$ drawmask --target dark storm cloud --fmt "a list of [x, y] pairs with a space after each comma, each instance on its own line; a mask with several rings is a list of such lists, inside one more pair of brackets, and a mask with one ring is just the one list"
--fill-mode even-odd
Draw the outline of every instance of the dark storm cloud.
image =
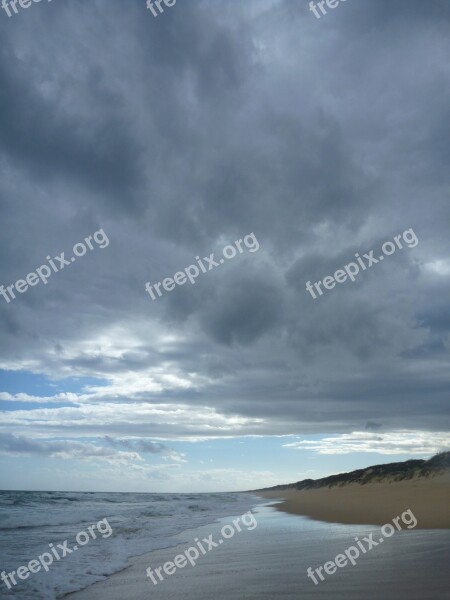
[[87, 127], [82, 127], [79, 120], [70, 116], [59, 102], [51, 102], [44, 100], [36, 88], [44, 81], [35, 80], [34, 85], [30, 85], [28, 70], [9, 48], [4, 48], [0, 55], [0, 126], [2, 133], [0, 141], [0, 151], [10, 161], [43, 185], [47, 184], [49, 179], [62, 178], [70, 185], [72, 180], [93, 190], [106, 194], [111, 198], [130, 193], [139, 182], [138, 155], [136, 143], [127, 132], [126, 117], [114, 113], [119, 108], [118, 99], [106, 89], [100, 73], [96, 73], [94, 67], [82, 83], [90, 105], [106, 105], [109, 112]]
[[234, 342], [239, 344], [246, 345], [250, 344], [260, 337], [263, 333], [275, 327], [281, 322], [282, 298], [276, 287], [255, 277], [242, 281], [233, 281], [220, 300], [223, 309], [217, 314], [214, 299], [204, 318], [206, 331], [219, 343], [230, 344]]
[[[307, 3], [263, 1], [243, 3], [192, 1], [177, 4], [155, 20], [143, 1], [97, 1], [36, 5], [11, 19], [1, 14], [0, 93], [0, 203], [2, 210], [1, 283], [8, 285], [32, 272], [50, 254], [62, 252], [102, 226], [110, 239], [109, 247], [89, 254], [8, 305], [0, 298], [1, 366], [26, 369], [56, 377], [72, 375], [103, 378], [111, 384], [104, 390], [86, 390], [81, 405], [102, 405], [146, 403], [187, 404], [195, 411], [196, 423], [129, 421], [111, 424], [95, 413], [97, 422], [79, 423], [68, 417], [50, 424], [51, 411], [32, 427], [82, 433], [120, 435], [124, 444], [129, 435], [185, 436], [347, 431], [354, 427], [442, 428], [448, 417], [449, 304], [448, 163], [449, 88], [450, 12], [443, 1], [354, 1], [341, 5], [318, 22], [309, 12]], [[347, 264], [356, 252], [366, 252], [412, 226], [420, 245], [400, 251], [358, 278], [313, 301], [304, 286]], [[253, 231], [260, 244], [259, 252], [235, 257], [228, 264], [152, 301], [144, 290], [145, 281], [160, 281]], [[213, 428], [200, 418], [205, 405], [230, 420]]]

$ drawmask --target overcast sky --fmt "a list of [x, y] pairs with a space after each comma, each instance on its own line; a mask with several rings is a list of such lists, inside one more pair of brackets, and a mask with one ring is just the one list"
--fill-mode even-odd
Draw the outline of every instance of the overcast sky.
[[[317, 20], [304, 0], [179, 0], [155, 19], [143, 0], [56, 0], [33, 4], [10, 17], [0, 10], [0, 285], [10, 286], [63, 252], [70, 258], [73, 246], [101, 229], [109, 242], [95, 248], [10, 301], [0, 295], [0, 486], [5, 489], [192, 491], [246, 489], [323, 475], [377, 463], [428, 456], [449, 446], [450, 334], [450, 78], [450, 6], [447, 0], [347, 0]], [[316, 282], [373, 249], [378, 258], [382, 244], [411, 229], [417, 240], [315, 299], [306, 291], [306, 281]], [[252, 233], [260, 248], [251, 252], [246, 246], [236, 257], [153, 300], [144, 288], [197, 263], [195, 257], [221, 256], [222, 248]]]

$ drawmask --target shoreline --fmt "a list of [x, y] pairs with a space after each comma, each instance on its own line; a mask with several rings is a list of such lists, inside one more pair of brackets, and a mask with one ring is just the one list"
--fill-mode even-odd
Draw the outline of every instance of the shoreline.
[[358, 525], [383, 525], [410, 508], [417, 519], [417, 529], [450, 529], [450, 477], [446, 474], [428, 479], [422, 479], [385, 483], [351, 484], [300, 491], [295, 489], [264, 491], [257, 492], [262, 498], [282, 501], [272, 505], [276, 510], [291, 514], [299, 515], [323, 522]]
[[[417, 520], [415, 529], [444, 530], [450, 529], [450, 478], [447, 474], [428, 479], [422, 478], [414, 480], [387, 483], [353, 484], [309, 490], [283, 490], [250, 492], [254, 497], [253, 511], [274, 511], [289, 518], [294, 515], [304, 517], [315, 527], [322, 527], [327, 524], [381, 526], [408, 510], [412, 511]], [[144, 574], [148, 565], [161, 564], [186, 548], [189, 531], [192, 536], [216, 530], [220, 524], [230, 519], [228, 515], [208, 524], [191, 527], [169, 538], [165, 547], [129, 557], [127, 566], [97, 582], [80, 589], [58, 597], [59, 600], [117, 600], [128, 590], [133, 590], [133, 600], [144, 600], [150, 592], [156, 597], [172, 589], [175, 598], [182, 597], [182, 591], [174, 581], [153, 586]], [[197, 585], [197, 576], [202, 568], [195, 568], [191, 574], [184, 570], [178, 574], [180, 587], [192, 581]], [[211, 590], [214, 585], [214, 578], [207, 584]]]
[[[178, 532], [170, 535], [161, 546], [135, 554], [131, 554], [127, 559], [127, 565], [122, 567], [111, 573], [105, 574], [103, 578], [88, 584], [79, 589], [67, 592], [57, 596], [57, 600], [90, 600], [99, 598], [103, 599], [106, 591], [109, 600], [117, 583], [122, 587], [130, 586], [135, 589], [139, 588], [139, 595], [150, 585], [146, 577], [142, 578], [142, 572], [145, 571], [144, 565], [148, 565], [150, 560], [154, 561], [161, 557], [160, 561], [165, 562], [168, 556], [181, 553], [187, 546], [191, 544], [194, 537], [202, 532], [216, 531], [222, 523], [229, 523], [234, 518], [240, 517], [239, 513], [232, 513], [213, 517], [211, 521], [190, 525]], [[249, 492], [232, 492], [238, 494], [253, 496], [251, 504], [245, 512], [253, 512], [260, 508], [268, 505], [267, 500], [262, 499], [256, 494]], [[144, 600], [145, 596], [138, 596]]]
[[[160, 565], [171, 559], [176, 555], [182, 554], [186, 548], [195, 544], [194, 540], [203, 535], [209, 536], [212, 531], [216, 538], [221, 525], [228, 524], [239, 515], [235, 514], [216, 518], [211, 522], [189, 527], [167, 539], [167, 544], [160, 547], [128, 558], [128, 565], [119, 570], [105, 576], [105, 578], [74, 591], [58, 596], [57, 600], [102, 600], [106, 598], [114, 600], [123, 600], [127, 590], [133, 589], [133, 600], [148, 599], [149, 593], [158, 594], [171, 586], [171, 578], [166, 576], [166, 580], [162, 582], [158, 580], [155, 586], [146, 575], [146, 568], [151, 565]], [[253, 494], [255, 502], [250, 509], [253, 513], [267, 505], [267, 501]], [[200, 552], [198, 560], [201, 566], [202, 558], [206, 561], [211, 557]], [[186, 572], [189, 580], [193, 576], [190, 572], [191, 567], [188, 562]], [[178, 576], [182, 582], [185, 575], [184, 571], [179, 570]], [[175, 585], [175, 591], [183, 596], [183, 589]], [[216, 549], [212, 558], [218, 554]], [[221, 550], [226, 552], [226, 546]], [[228, 553], [231, 549], [229, 543]], [[245, 526], [242, 531], [246, 531]]]
[[[316, 588], [307, 575], [308, 567], [323, 564], [352, 544], [354, 536], [375, 535], [379, 532], [370, 527], [333, 525], [276, 511], [266, 500], [254, 508], [258, 525], [254, 530], [244, 531], [199, 558], [194, 566], [188, 564], [167, 577], [163, 569], [164, 580], [154, 585], [146, 573], [149, 566], [155, 573], [157, 568], [181, 553], [198, 538], [203, 539], [211, 534], [216, 541], [222, 525], [231, 522], [227, 516], [218, 522], [192, 529], [190, 539], [178, 538], [178, 544], [169, 548], [156, 550], [131, 559], [129, 567], [79, 591], [65, 596], [68, 600], [139, 600], [158, 599], [185, 600], [190, 597], [199, 600], [239, 600], [262, 597], [276, 598], [283, 589], [283, 599], [292, 600], [301, 597], [333, 598], [337, 600], [377, 600], [381, 597], [390, 600], [406, 597], [410, 600], [422, 600], [432, 592], [433, 597], [440, 598], [447, 585], [446, 567], [448, 563], [448, 531], [417, 532], [412, 529], [407, 536], [399, 535], [393, 536], [388, 543], [361, 557], [356, 567], [344, 568], [325, 582], [321, 588]], [[383, 572], [383, 579], [379, 579], [379, 571]]]

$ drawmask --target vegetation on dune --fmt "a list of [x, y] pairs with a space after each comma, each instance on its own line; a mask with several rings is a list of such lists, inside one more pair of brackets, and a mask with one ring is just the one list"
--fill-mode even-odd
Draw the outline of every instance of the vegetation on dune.
[[258, 491], [271, 491], [291, 489], [302, 490], [316, 489], [326, 487], [342, 486], [353, 483], [364, 485], [368, 483], [401, 481], [416, 478], [424, 478], [436, 476], [450, 469], [450, 452], [443, 452], [434, 456], [428, 460], [410, 460], [402, 462], [384, 464], [372, 466], [364, 469], [360, 469], [347, 473], [338, 474], [315, 480], [311, 479], [306, 479], [295, 483], [283, 485], [279, 485], [263, 489]]

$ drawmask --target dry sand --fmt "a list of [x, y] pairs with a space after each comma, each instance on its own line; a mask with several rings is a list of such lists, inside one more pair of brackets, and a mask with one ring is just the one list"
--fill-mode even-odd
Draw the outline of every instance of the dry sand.
[[382, 525], [389, 522], [407, 509], [411, 509], [418, 522], [417, 528], [428, 529], [450, 528], [450, 477], [445, 475], [431, 478], [388, 483], [358, 484], [350, 484], [345, 486], [301, 491], [291, 490], [260, 492], [260, 495], [266, 498], [284, 498], [283, 502], [274, 506], [279, 510], [290, 513], [308, 516], [314, 519], [328, 522], [348, 524], [365, 524]]

